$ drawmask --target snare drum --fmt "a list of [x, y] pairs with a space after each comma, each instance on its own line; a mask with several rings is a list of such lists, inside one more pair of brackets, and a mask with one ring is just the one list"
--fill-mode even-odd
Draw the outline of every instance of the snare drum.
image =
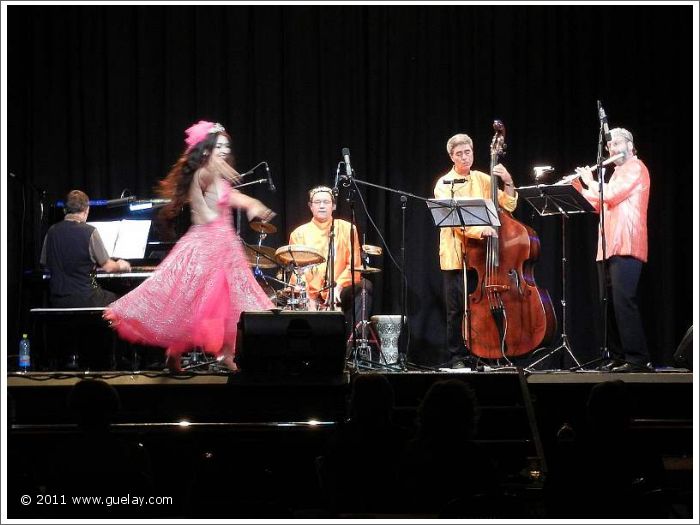
[[285, 310], [306, 311], [308, 310], [308, 299], [305, 292], [297, 292], [290, 288], [285, 288], [276, 292], [276, 296], [277, 306], [278, 306]]
[[286, 245], [277, 249], [275, 253], [275, 257], [279, 264], [283, 266], [293, 266], [298, 268], [318, 264], [325, 262], [325, 257], [319, 251], [312, 247], [304, 245]]

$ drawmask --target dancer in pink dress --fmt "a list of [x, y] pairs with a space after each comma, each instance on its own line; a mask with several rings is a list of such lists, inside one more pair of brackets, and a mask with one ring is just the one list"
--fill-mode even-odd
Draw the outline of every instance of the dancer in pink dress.
[[121, 337], [132, 342], [167, 348], [167, 367], [172, 371], [180, 371], [180, 355], [194, 347], [201, 347], [206, 352], [215, 354], [221, 363], [235, 371], [236, 366], [233, 360], [237, 323], [242, 311], [270, 309], [274, 306], [256, 281], [248, 266], [242, 245], [232, 226], [231, 207], [245, 209], [249, 220], [257, 218], [268, 222], [275, 214], [261, 202], [245, 195], [230, 186], [241, 177], [230, 165], [230, 137], [219, 123], [201, 121], [186, 130], [186, 150], [160, 185], [160, 195], [172, 200], [162, 211], [165, 218], [172, 221], [186, 203], [190, 204], [192, 225], [149, 278], [138, 287], [106, 308], [104, 316]]

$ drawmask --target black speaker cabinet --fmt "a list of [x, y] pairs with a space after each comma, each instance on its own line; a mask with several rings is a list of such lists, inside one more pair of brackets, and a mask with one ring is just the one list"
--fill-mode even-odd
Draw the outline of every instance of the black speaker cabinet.
[[242, 312], [238, 325], [235, 360], [242, 372], [248, 374], [278, 376], [325, 376], [342, 374], [345, 366], [345, 319], [342, 312], [268, 311], [262, 312]]

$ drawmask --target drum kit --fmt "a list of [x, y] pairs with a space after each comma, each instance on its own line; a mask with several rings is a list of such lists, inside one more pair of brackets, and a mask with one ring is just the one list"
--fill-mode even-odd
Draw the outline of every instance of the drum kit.
[[[262, 244], [267, 235], [276, 233], [277, 229], [274, 225], [266, 222], [257, 221], [249, 223], [251, 229], [259, 234], [258, 244], [248, 244], [244, 242], [244, 249], [248, 264], [252, 268], [256, 279], [272, 302], [278, 307], [285, 310], [309, 310], [309, 302], [304, 275], [307, 270], [326, 261], [326, 257], [314, 247], [298, 244], [291, 244], [282, 246], [276, 249]], [[366, 265], [369, 255], [382, 255], [382, 247], [362, 244], [362, 265], [354, 268], [352, 272], [359, 272], [364, 275], [380, 273], [381, 269]], [[275, 277], [265, 274], [262, 270], [278, 269]], [[359, 322], [366, 322], [366, 311], [364, 305], [365, 294], [363, 289], [363, 319]]]
[[[330, 309], [328, 305], [311, 305], [304, 276], [306, 272], [315, 266], [326, 262], [326, 257], [318, 250], [310, 246], [299, 244], [284, 245], [276, 249], [261, 244], [267, 235], [276, 233], [277, 229], [274, 225], [263, 222], [251, 222], [250, 227], [260, 235], [257, 245], [244, 244], [245, 252], [249, 264], [258, 282], [275, 306], [283, 310], [302, 311]], [[347, 342], [348, 357], [353, 356], [369, 363], [383, 362], [385, 366], [397, 363], [397, 357], [395, 337], [388, 340], [383, 328], [387, 323], [376, 322], [375, 317], [368, 319], [366, 280], [362, 278], [361, 291], [361, 313], [354, 330]], [[353, 268], [353, 273], [360, 273], [363, 277], [380, 273], [382, 269], [369, 265], [370, 257], [383, 255], [382, 247], [362, 243], [360, 265]], [[274, 278], [262, 271], [277, 269]], [[387, 350], [383, 348], [386, 339]], [[397, 323], [393, 323], [389, 328], [394, 327]]]

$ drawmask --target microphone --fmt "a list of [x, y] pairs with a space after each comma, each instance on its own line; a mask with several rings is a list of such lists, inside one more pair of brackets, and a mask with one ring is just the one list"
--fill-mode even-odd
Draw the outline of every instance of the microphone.
[[445, 180], [444, 179], [443, 184], [452, 184], [465, 183], [467, 179], [463, 178], [459, 179], [460, 178], [454, 178], [456, 179], [449, 180]]
[[337, 198], [338, 193], [339, 175], [341, 162], [339, 162], [336, 169], [334, 184], [333, 188], [332, 188], [334, 196], [336, 196]]
[[352, 169], [350, 159], [350, 152], [349, 148], [342, 148], [342, 154], [343, 156], [346, 169], [346, 177], [351, 179], [352, 175]]
[[599, 114], [599, 119], [602, 123], [604, 132], [605, 141], [607, 142], [611, 141], [611, 134], [609, 130], [608, 119], [604, 109], [599, 99], [597, 102]]
[[265, 163], [265, 167], [267, 175], [267, 180], [270, 192], [275, 192], [276, 188], [272, 180], [271, 173], [268, 165], [266, 161]]
[[537, 166], [533, 167], [533, 171], [535, 175], [536, 180], [541, 178], [545, 175], [553, 172], [554, 168], [553, 167], [548, 165], [549, 166]]
[[104, 201], [103, 205], [107, 207], [115, 207], [133, 203], [137, 199], [133, 196], [129, 196], [127, 197], [123, 197], [115, 199], [112, 199]]

